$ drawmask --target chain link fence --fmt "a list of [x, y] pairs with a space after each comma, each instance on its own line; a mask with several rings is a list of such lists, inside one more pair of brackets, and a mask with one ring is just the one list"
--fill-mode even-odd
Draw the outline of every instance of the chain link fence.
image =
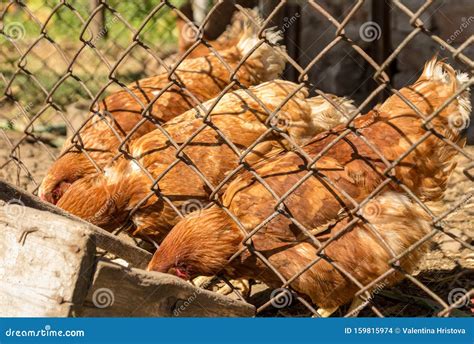
[[[98, 222], [111, 204], [119, 204], [123, 191], [110, 194], [108, 200], [97, 208], [89, 198], [90, 208], [78, 215], [117, 234], [132, 227], [136, 231], [151, 212], [166, 214], [164, 228], [157, 237], [147, 230], [137, 234], [159, 245], [163, 236], [180, 218], [189, 217], [213, 207], [222, 208], [238, 225], [244, 238], [241, 249], [230, 257], [229, 266], [244, 257], [255, 259], [255, 268], [271, 273], [272, 277], [250, 280], [252, 293], [245, 296], [225, 274], [219, 274], [207, 288], [214, 289], [225, 284], [235, 295], [257, 305], [257, 314], [264, 316], [319, 316], [316, 303], [302, 291], [298, 281], [315, 266], [324, 263], [359, 301], [357, 308], [338, 310], [340, 316], [468, 316], [472, 311], [472, 237], [473, 149], [440, 129], [438, 121], [473, 83], [472, 77], [433, 109], [421, 108], [398, 89], [398, 82], [408, 87], [420, 76], [425, 62], [410, 54], [413, 42], [422, 37], [430, 42], [430, 55], [438, 54], [458, 69], [472, 76], [472, 17], [447, 18], [460, 28], [444, 38], [426, 26], [434, 12], [442, 11], [438, 1], [355, 1], [351, 3], [320, 1], [270, 1], [246, 3], [236, 1], [194, 2], [191, 13], [185, 1], [145, 1], [139, 6], [129, 1], [98, 0], [94, 1], [10, 1], [1, 5], [0, 46], [1, 128], [0, 177], [37, 194], [42, 180], [54, 162], [75, 154], [60, 170], [81, 160], [87, 173], [54, 188], [48, 200], [57, 202], [64, 186], [67, 195], [82, 178], [112, 178], [108, 166], [126, 163], [147, 175], [146, 188], [130, 198], [141, 196], [122, 214], [107, 218], [108, 224]], [[364, 137], [363, 119], [379, 111], [391, 111], [378, 104], [395, 94], [423, 130], [397, 157], [384, 156], [383, 142]], [[322, 147], [307, 149], [294, 131], [294, 117], [287, 113], [304, 88], [346, 116], [345, 126], [327, 139]], [[441, 200], [420, 196], [414, 173], [408, 180], [399, 176], [408, 156], [416, 155], [423, 146], [434, 142], [449, 149], [449, 156], [459, 163], [447, 183]], [[373, 159], [379, 174], [376, 182], [361, 196], [324, 172], [324, 162], [334, 148], [340, 149], [342, 142], [363, 142], [365, 154]], [[388, 187], [406, 196], [415, 214], [414, 219], [429, 223], [429, 230], [402, 249], [396, 250], [382, 231], [391, 224], [377, 222], [369, 207], [386, 207], [382, 198]], [[361, 226], [378, 240], [388, 258], [386, 270], [360, 282], [358, 266], [364, 266], [364, 256], [352, 272], [325, 250]], [[255, 245], [256, 238], [278, 221], [286, 222], [298, 239], [314, 246], [312, 260], [290, 277], [272, 262], [271, 254]], [[273, 197], [272, 210], [251, 227], [224, 200], [230, 184], [243, 175], [251, 178]], [[296, 152], [303, 162], [298, 178], [278, 191], [260, 172], [265, 167], [265, 159], [258, 165], [249, 164], [254, 150], [266, 142], [279, 142], [278, 154], [285, 150]], [[320, 223], [323, 228], [308, 228], [303, 217], [296, 216], [292, 198], [300, 199], [302, 209], [312, 212], [297, 190], [313, 179], [324, 185], [339, 203], [341, 213]], [[276, 77], [262, 73], [255, 56], [265, 60], [267, 48], [287, 65], [281, 73], [294, 84], [278, 104], [271, 104], [254, 86]], [[223, 129], [214, 115], [221, 102], [238, 102], [244, 112], [251, 108], [264, 126], [244, 139], [245, 126], [236, 126], [237, 133]], [[214, 159], [229, 159], [230, 163], [217, 166], [202, 165], [190, 149], [209, 131], [214, 138], [207, 143], [225, 146], [225, 155]], [[144, 158], [132, 150], [154, 135], [161, 138], [152, 144], [166, 144], [166, 165], [157, 172], [144, 167]], [[226, 28], [229, 9], [256, 28], [241, 57], [228, 54], [239, 44], [238, 38], [248, 27], [234, 24], [219, 38], [208, 38], [214, 26]], [[199, 191], [180, 190], [179, 183], [173, 185], [176, 195], [161, 185], [186, 177], [200, 187]], [[394, 65], [400, 66], [402, 57], [417, 60], [417, 71], [404, 71], [402, 81], [396, 79]], [[214, 68], [197, 71], [192, 83], [187, 80], [195, 58], [203, 58]], [[430, 251], [407, 272], [403, 262], [427, 245]], [[325, 91], [355, 99], [358, 108], [347, 112], [336, 98]], [[167, 132], [180, 118], [200, 125], [181, 126], [182, 132]], [[90, 147], [108, 136], [112, 144], [101, 152]], [[259, 21], [242, 7], [256, 5], [263, 20]], [[394, 18], [405, 23], [403, 34], [395, 30]], [[431, 201], [440, 201], [444, 207], [442, 211], [435, 211]], [[358, 70], [340, 70], [339, 66], [350, 66], [347, 61], [356, 65]], [[189, 168], [181, 175], [175, 170], [184, 163]], [[348, 84], [355, 85], [350, 92], [336, 84]], [[307, 18], [317, 17], [317, 27], [310, 25]], [[284, 38], [279, 44], [272, 33], [276, 31]], [[160, 74], [159, 83], [154, 78], [137, 80]], [[404, 281], [393, 287], [392, 279]], [[467, 127], [466, 120], [457, 127]], [[308, 36], [315, 40], [308, 45]], [[228, 97], [234, 92], [238, 99]]]

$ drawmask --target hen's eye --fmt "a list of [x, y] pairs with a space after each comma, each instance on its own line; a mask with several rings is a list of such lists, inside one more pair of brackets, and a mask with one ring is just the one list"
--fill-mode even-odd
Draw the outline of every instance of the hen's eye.
[[54, 201], [57, 201], [59, 199], [60, 193], [60, 187], [59, 185], [55, 187], [51, 194], [52, 194], [52, 197]]

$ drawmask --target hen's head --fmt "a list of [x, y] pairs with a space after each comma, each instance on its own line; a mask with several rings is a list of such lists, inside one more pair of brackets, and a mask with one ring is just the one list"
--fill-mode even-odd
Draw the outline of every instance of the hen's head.
[[125, 223], [125, 220], [128, 214], [124, 209], [128, 196], [120, 187], [122, 185], [114, 184], [109, 184], [107, 178], [101, 173], [94, 173], [83, 177], [72, 184], [57, 203], [58, 207], [91, 223], [108, 230], [112, 230]]
[[55, 161], [55, 162], [49, 169], [40, 186], [38, 193], [39, 197], [43, 200], [51, 203], [56, 204], [72, 184], [86, 175], [96, 172], [95, 168], [88, 158], [83, 153], [77, 152], [68, 152]]
[[238, 251], [243, 236], [232, 219], [228, 217], [223, 210], [216, 207], [212, 207], [203, 211], [199, 215], [192, 214], [178, 223], [166, 237], [154, 255], [148, 266], [147, 270], [169, 273], [187, 280], [200, 275], [210, 276], [219, 273], [225, 266], [229, 258]]

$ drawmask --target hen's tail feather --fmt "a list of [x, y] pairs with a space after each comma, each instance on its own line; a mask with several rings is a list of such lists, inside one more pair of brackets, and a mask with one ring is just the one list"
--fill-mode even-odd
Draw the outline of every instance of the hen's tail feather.
[[259, 26], [262, 22], [262, 20], [258, 13], [257, 9], [242, 9], [235, 12], [232, 17], [231, 22], [226, 28], [226, 30], [215, 40], [225, 45], [226, 44], [232, 41], [234, 46], [238, 41], [245, 27], [251, 24], [253, 20]]
[[422, 74], [420, 77], [419, 81], [435, 81], [443, 83], [451, 90], [453, 95], [462, 89], [465, 89], [456, 98], [458, 105], [458, 112], [450, 114], [448, 117], [450, 128], [457, 132], [463, 131], [465, 129], [469, 126], [470, 119], [470, 115], [472, 108], [470, 98], [470, 87], [466, 86], [471, 82], [467, 73], [463, 73], [455, 70], [452, 66], [434, 56], [431, 60], [426, 63]]
[[259, 15], [257, 10], [244, 9], [242, 17], [242, 24], [243, 29], [238, 40], [237, 48], [244, 59], [246, 57], [246, 62], [258, 65], [259, 66], [261, 82], [274, 79], [283, 71], [285, 64], [284, 51], [285, 53], [285, 47], [276, 44], [282, 39], [281, 33], [274, 28], [268, 29], [264, 31], [265, 42], [261, 42], [261, 38], [257, 37], [263, 23], [263, 19]]
[[327, 95], [337, 106], [337, 108], [330, 102], [321, 96], [317, 96], [312, 98], [308, 98], [307, 100], [311, 107], [313, 124], [321, 129], [321, 131], [329, 130], [337, 126], [337, 125], [346, 123], [350, 115], [356, 111], [356, 107], [354, 105], [352, 100], [345, 97], [338, 97], [334, 95], [328, 94]]

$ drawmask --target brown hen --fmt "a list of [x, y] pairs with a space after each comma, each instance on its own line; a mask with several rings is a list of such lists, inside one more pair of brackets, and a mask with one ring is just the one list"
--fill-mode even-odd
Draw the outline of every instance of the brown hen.
[[[215, 97], [229, 84], [231, 75], [248, 53], [252, 53], [238, 69], [234, 77], [241, 85], [248, 86], [275, 79], [282, 71], [284, 67], [283, 48], [263, 43], [253, 52], [259, 40], [257, 36], [261, 20], [255, 12], [249, 10], [241, 18], [241, 30], [236, 38], [235, 44], [224, 50], [219, 51], [219, 57], [213, 54], [193, 59], [184, 60], [170, 78], [167, 73], [140, 80], [128, 86], [128, 90], [123, 90], [109, 96], [99, 103], [94, 115], [81, 128], [78, 135], [66, 141], [60, 157], [49, 169], [39, 189], [39, 196], [43, 199], [55, 204], [72, 183], [89, 174], [96, 172], [108, 164], [118, 153], [117, 149], [126, 137], [137, 138], [155, 129], [157, 123], [163, 123], [206, 100]], [[273, 32], [268, 31], [266, 37], [273, 44], [281, 38]], [[232, 34], [237, 34], [236, 30], [231, 30]]]
[[[353, 124], [358, 134], [351, 131], [328, 150], [313, 164], [301, 154], [290, 152], [279, 155], [259, 164], [255, 171], [273, 191], [274, 195], [250, 173], [243, 173], [229, 185], [223, 197], [223, 204], [242, 223], [243, 229], [239, 227], [224, 210], [215, 205], [198, 215], [187, 218], [177, 224], [165, 239], [149, 264], [149, 270], [174, 273], [181, 276], [214, 275], [223, 270], [232, 278], [255, 278], [273, 286], [282, 286], [282, 281], [260, 259], [246, 251], [228, 263], [228, 259], [243, 248], [244, 233], [253, 233], [250, 246], [259, 251], [281, 274], [291, 288], [306, 295], [328, 314], [352, 299], [359, 288], [348, 276], [347, 271], [364, 287], [391, 269], [389, 261], [420, 240], [430, 231], [430, 217], [419, 205], [402, 194], [398, 183], [389, 182], [381, 193], [358, 211], [373, 228], [350, 212], [371, 194], [386, 178], [384, 174], [388, 164], [398, 162], [393, 170], [394, 178], [405, 185], [436, 213], [452, 168], [456, 149], [436, 135], [442, 135], [458, 145], [465, 144], [461, 132], [467, 125], [471, 108], [468, 89], [461, 93], [428, 124], [437, 134], [428, 133], [422, 126], [423, 120], [397, 94], [391, 97], [375, 110], [355, 120]], [[422, 75], [415, 84], [400, 90], [400, 94], [413, 104], [427, 117], [438, 109], [468, 81], [465, 74], [456, 74], [449, 65], [433, 59], [426, 65]], [[313, 159], [337, 137], [347, 130], [343, 125], [332, 131], [320, 134], [304, 148], [306, 155]], [[408, 273], [413, 271], [423, 254], [426, 244], [400, 258], [400, 267]], [[379, 282], [386, 287], [402, 279], [402, 274], [395, 271]], [[365, 141], [371, 142], [379, 150], [375, 153]], [[303, 225], [317, 239], [311, 238], [302, 229]], [[417, 148], [407, 154], [407, 150], [415, 144]], [[289, 195], [283, 199], [280, 208], [278, 198]], [[330, 262], [337, 264], [337, 270]]]
[[[135, 226], [134, 234], [151, 237], [159, 241], [179, 219], [177, 211], [186, 213], [196, 207], [201, 208], [206, 205], [213, 190], [226, 178], [226, 174], [239, 167], [239, 155], [252, 145], [259, 138], [266, 141], [253, 148], [252, 154], [244, 156], [248, 164], [253, 164], [264, 158], [290, 147], [289, 143], [266, 125], [269, 114], [279, 108], [278, 118], [274, 117], [274, 128], [287, 134], [298, 144], [302, 144], [320, 132], [345, 121], [346, 117], [320, 96], [309, 98], [307, 90], [291, 82], [277, 80], [243, 90], [234, 91], [223, 96], [214, 107], [215, 99], [202, 104], [208, 109], [212, 108], [209, 117], [203, 117], [204, 113], [198, 108], [188, 111], [163, 125], [166, 133], [158, 129], [134, 141], [129, 148], [130, 159], [123, 157], [105, 169], [105, 174], [96, 174], [83, 179], [72, 185], [60, 200], [58, 206], [95, 224], [109, 230], [124, 224], [130, 211], [134, 209], [132, 220]], [[332, 96], [334, 102], [338, 104], [345, 115], [355, 109], [349, 101]], [[156, 194], [149, 192], [153, 189], [157, 190]], [[155, 186], [153, 180], [159, 180]], [[142, 202], [147, 195], [151, 196]]]

